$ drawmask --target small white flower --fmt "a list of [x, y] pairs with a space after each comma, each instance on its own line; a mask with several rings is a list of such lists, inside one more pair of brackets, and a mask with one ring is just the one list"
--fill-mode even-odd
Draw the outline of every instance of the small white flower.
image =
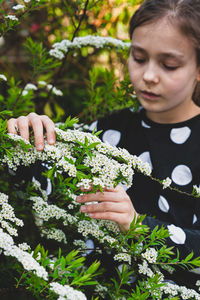
[[1, 74], [0, 75], [0, 80], [8, 81], [7, 80], [7, 79], [5, 75]]
[[64, 56], [63, 52], [57, 49], [51, 49], [49, 52], [50, 55], [58, 59], [62, 60], [64, 57]]
[[149, 263], [156, 263], [157, 258], [157, 254], [158, 255], [156, 250], [153, 248], [149, 248], [144, 252], [146, 253], [142, 253], [142, 257], [146, 259]]
[[28, 91], [31, 90], [37, 90], [38, 89], [37, 86], [33, 85], [35, 84], [30, 83], [26, 84], [26, 85], [24, 89]]
[[44, 81], [38, 81], [38, 84], [42, 86], [46, 86], [48, 84]]
[[6, 16], [5, 17], [5, 18], [15, 21], [16, 21], [20, 20], [14, 15], [8, 15]]
[[193, 188], [195, 192], [199, 197], [200, 194], [200, 187], [199, 187], [196, 185], [194, 185]]
[[18, 4], [18, 5], [12, 7], [12, 9], [17, 10], [24, 10], [25, 8], [25, 6], [23, 5]]
[[167, 178], [162, 181], [163, 189], [164, 189], [170, 186], [172, 181], [168, 176]]
[[26, 96], [28, 93], [28, 91], [27, 90], [23, 90], [22, 95], [22, 96]]

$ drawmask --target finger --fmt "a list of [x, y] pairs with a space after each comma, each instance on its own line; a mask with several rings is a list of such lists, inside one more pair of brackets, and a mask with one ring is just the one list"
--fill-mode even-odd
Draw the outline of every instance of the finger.
[[41, 115], [43, 116], [40, 116], [41, 120], [46, 131], [47, 140], [48, 144], [52, 145], [55, 144], [56, 141], [55, 126], [53, 121], [45, 115]]
[[22, 116], [18, 118], [17, 121], [18, 129], [19, 127], [19, 132], [22, 138], [27, 139], [25, 140], [29, 141], [29, 124], [28, 119], [24, 116]]
[[127, 213], [130, 211], [128, 203], [119, 203], [117, 204], [113, 202], [102, 202], [97, 204], [93, 204], [85, 205], [81, 206], [81, 212], [86, 213], [105, 212], [112, 212], [123, 213]]
[[13, 134], [17, 134], [17, 129], [16, 131], [17, 126], [17, 122], [16, 119], [12, 118], [8, 120], [7, 123], [7, 128], [8, 132]]
[[29, 126], [33, 128], [34, 135], [35, 139], [35, 145], [37, 150], [43, 150], [44, 148], [44, 139], [43, 128], [43, 124], [40, 118], [41, 117], [34, 113], [30, 113], [28, 116], [29, 122]]
[[113, 221], [120, 225], [124, 224], [126, 219], [127, 219], [127, 215], [125, 213], [124, 215], [120, 213], [114, 212], [95, 212], [93, 213], [89, 213], [88, 216], [93, 219], [100, 219]]
[[98, 193], [87, 194], [80, 196], [77, 197], [76, 201], [79, 203], [84, 203], [96, 201], [101, 202], [106, 201], [117, 202], [121, 199], [121, 195], [117, 195], [116, 193], [108, 192], [96, 192]]

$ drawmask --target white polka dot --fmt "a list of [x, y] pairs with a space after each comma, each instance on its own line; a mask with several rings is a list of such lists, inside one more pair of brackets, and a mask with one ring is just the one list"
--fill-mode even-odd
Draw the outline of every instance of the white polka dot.
[[47, 195], [50, 195], [52, 192], [52, 184], [50, 179], [48, 177], [47, 182], [47, 186], [46, 191]]
[[158, 205], [161, 211], [165, 212], [166, 214], [168, 212], [170, 207], [169, 206], [168, 202], [165, 197], [161, 196], [160, 196], [158, 201]]
[[197, 222], [197, 217], [195, 213], [193, 216], [193, 224]]
[[98, 121], [93, 121], [95, 122], [91, 123], [88, 129], [91, 131], [95, 130], [93, 129], [97, 130], [97, 127]]
[[146, 128], [151, 128], [151, 126], [147, 125], [142, 119], [141, 124], [142, 126]]
[[167, 226], [168, 229], [170, 234], [170, 238], [174, 243], [179, 244], [184, 244], [186, 239], [186, 235], [184, 231], [179, 227], [176, 226], [172, 224]]
[[180, 165], [176, 166], [172, 172], [172, 173], [171, 177], [174, 182], [175, 183], [182, 186], [185, 185], [189, 184], [192, 180], [192, 174], [190, 169], [185, 165]]
[[143, 152], [143, 153], [139, 155], [139, 158], [143, 161], [141, 162], [146, 163], [147, 162], [150, 166], [152, 171], [152, 164], [150, 156], [150, 152], [146, 151], [147, 152]]
[[173, 142], [177, 144], [182, 144], [186, 142], [189, 137], [191, 133], [191, 129], [189, 127], [185, 126], [186, 127], [179, 128], [175, 128], [171, 130], [170, 137]]
[[85, 242], [87, 248], [89, 249], [87, 251], [86, 249], [86, 254], [90, 254], [94, 249], [94, 244], [93, 240], [89, 239]]
[[106, 142], [113, 146], [117, 146], [119, 142], [121, 137], [121, 133], [119, 131], [110, 129], [106, 131], [105, 131], [102, 137], [103, 142]]

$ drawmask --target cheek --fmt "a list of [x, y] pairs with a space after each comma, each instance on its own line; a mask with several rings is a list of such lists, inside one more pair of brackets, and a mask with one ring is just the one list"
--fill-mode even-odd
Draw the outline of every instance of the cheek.
[[136, 63], [135, 65], [132, 59], [129, 59], [128, 66], [129, 73], [130, 79], [134, 86], [137, 85], [138, 80], [141, 78], [141, 75], [136, 65]]
[[194, 89], [194, 84], [195, 86], [192, 76], [182, 76], [185, 74], [183, 73], [182, 72], [181, 76], [176, 76], [166, 81], [166, 87], [168, 90], [169, 94], [172, 94], [177, 95], [175, 94], [185, 95], [190, 92]]

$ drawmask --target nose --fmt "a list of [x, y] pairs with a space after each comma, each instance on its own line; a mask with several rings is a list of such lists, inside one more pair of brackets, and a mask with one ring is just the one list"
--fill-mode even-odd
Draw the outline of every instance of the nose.
[[154, 64], [149, 62], [146, 66], [146, 67], [143, 74], [143, 79], [145, 82], [146, 83], [157, 83], [159, 82], [159, 78], [158, 71], [155, 65]]

